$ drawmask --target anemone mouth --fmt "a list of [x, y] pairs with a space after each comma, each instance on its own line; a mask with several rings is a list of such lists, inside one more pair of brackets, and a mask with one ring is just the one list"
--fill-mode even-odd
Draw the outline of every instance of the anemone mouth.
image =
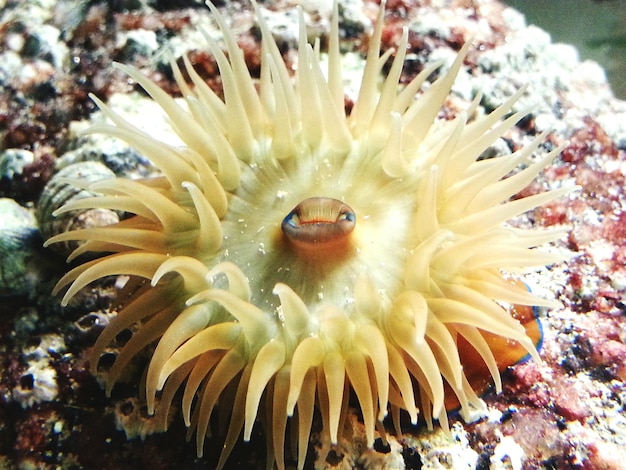
[[[352, 302], [354, 286], [359, 276], [368, 271], [379, 289], [395, 295], [401, 288], [404, 265], [411, 249], [417, 243], [411, 221], [416, 210], [414, 179], [396, 180], [388, 178], [380, 167], [360, 165], [361, 157], [355, 148], [331, 165], [324, 154], [314, 154], [294, 169], [285, 164], [263, 165], [242, 169], [242, 186], [233, 193], [223, 225], [224, 240], [219, 254], [213, 262], [232, 261], [242, 269], [250, 282], [252, 302], [271, 310], [278, 307], [278, 298], [271, 292], [277, 282], [289, 285], [309, 306], [326, 303], [344, 306]], [[343, 214], [337, 224], [331, 223], [303, 228], [310, 233], [323, 234], [324, 240], [305, 240], [291, 217], [296, 209], [300, 210], [308, 205], [308, 217], [320, 217], [310, 212], [322, 209], [322, 217], [332, 218], [331, 213]], [[354, 165], [371, 177], [354, 179]]]
[[285, 237], [294, 247], [322, 253], [339, 249], [348, 250], [347, 241], [355, 226], [356, 216], [351, 207], [337, 199], [321, 197], [311, 197], [301, 202], [288, 213], [281, 223], [281, 229]]

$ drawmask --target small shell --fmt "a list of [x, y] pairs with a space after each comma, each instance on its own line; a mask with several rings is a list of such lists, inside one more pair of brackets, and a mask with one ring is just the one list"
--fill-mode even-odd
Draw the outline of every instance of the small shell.
[[35, 157], [33, 153], [27, 150], [19, 149], [8, 149], [0, 153], [0, 180], [11, 180], [23, 173], [25, 167], [31, 164], [35, 161]]
[[[79, 181], [83, 184], [102, 180], [115, 178], [115, 174], [102, 163], [90, 161], [86, 161], [72, 164], [62, 169], [53, 176], [45, 187], [40, 197], [37, 209], [37, 218], [43, 239], [47, 239], [55, 235], [72, 230], [102, 226], [119, 222], [119, 217], [116, 212], [108, 209], [90, 209], [73, 211], [54, 216], [55, 211], [71, 201], [94, 196], [97, 194], [72, 184], [74, 180]], [[73, 241], [52, 244], [49, 248], [66, 257], [79, 246], [80, 242]]]
[[30, 293], [39, 282], [40, 274], [36, 266], [37, 258], [36, 253], [37, 247], [41, 247], [41, 237], [39, 233], [34, 215], [11, 198], [1, 198], [0, 203], [0, 219], [2, 223], [0, 230], [0, 295], [22, 295]]

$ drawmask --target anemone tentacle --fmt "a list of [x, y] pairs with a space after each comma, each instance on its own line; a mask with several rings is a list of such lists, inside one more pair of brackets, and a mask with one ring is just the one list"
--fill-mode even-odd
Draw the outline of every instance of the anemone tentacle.
[[[204, 32], [223, 79], [223, 99], [201, 80], [187, 57], [182, 58], [189, 85], [175, 61], [170, 62], [185, 103], [181, 105], [133, 67], [117, 64], [163, 108], [185, 147], [163, 144], [93, 97], [112, 125], [98, 125], [89, 130], [123, 139], [151, 159], [163, 176], [153, 180], [108, 180], [85, 185], [99, 195], [60, 208], [57, 213], [84, 208], [107, 208], [135, 214], [117, 224], [60, 234], [46, 243], [86, 240], [69, 258], [93, 251], [111, 253], [73, 269], [59, 282], [56, 291], [68, 286], [64, 304], [87, 284], [107, 275], [128, 274], [148, 280], [105, 329], [92, 350], [92, 366], [119, 332], [132, 326], [137, 328], [108, 373], [107, 392], [111, 391], [122, 369], [139, 351], [155, 344], [145, 380], [147, 407], [166, 429], [172, 401], [180, 389], [184, 422], [195, 435], [200, 456], [216, 406], [232, 406], [231, 417], [218, 467], [222, 469], [240, 433], [248, 441], [258, 420], [265, 421], [268, 432], [268, 459], [282, 469], [287, 428], [294, 436], [299, 469], [303, 467], [315, 409], [320, 413], [324, 434], [334, 444], [340, 440], [350, 392], [357, 398], [370, 447], [390, 411], [397, 431], [403, 409], [415, 424], [420, 413], [431, 428], [433, 418], [446, 428], [446, 410], [454, 401], [465, 418], [482, 405], [475, 376], [488, 376], [501, 391], [499, 370], [527, 355], [538, 361], [536, 317], [515, 313], [514, 305], [555, 307], [555, 301], [541, 299], [509, 280], [505, 272], [553, 263], [561, 259], [536, 248], [563, 235], [561, 230], [544, 231], [507, 228], [506, 221], [569, 192], [567, 187], [513, 200], [560, 152], [560, 148], [531, 161], [545, 134], [514, 154], [481, 161], [481, 154], [529, 112], [510, 112], [526, 88], [521, 89], [488, 115], [475, 117], [480, 96], [452, 121], [436, 118], [472, 44], [468, 40], [451, 66], [420, 95], [420, 88], [443, 63], [431, 64], [405, 87], [398, 86], [409, 37], [405, 29], [387, 75], [380, 81], [384, 64], [394, 51], [380, 52], [385, 2], [376, 20], [357, 100], [350, 114], [344, 109], [337, 4], [332, 18], [326, 74], [319, 53], [308, 44], [301, 11], [298, 66], [292, 78], [258, 6], [254, 3], [262, 37], [262, 63], [259, 81], [251, 76], [234, 36], [216, 7], [209, 5], [223, 35], [225, 51]], [[301, 203], [315, 206], [295, 211]], [[505, 354], [503, 342], [512, 345]]]

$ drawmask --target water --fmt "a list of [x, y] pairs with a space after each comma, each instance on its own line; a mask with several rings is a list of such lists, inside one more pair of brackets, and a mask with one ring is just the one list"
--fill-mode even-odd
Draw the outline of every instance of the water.
[[528, 23], [537, 25], [551, 34], [553, 41], [572, 44], [578, 48], [582, 60], [591, 59], [603, 66], [615, 95], [622, 99], [626, 99], [626, 0], [504, 0], [505, 3], [524, 13]]

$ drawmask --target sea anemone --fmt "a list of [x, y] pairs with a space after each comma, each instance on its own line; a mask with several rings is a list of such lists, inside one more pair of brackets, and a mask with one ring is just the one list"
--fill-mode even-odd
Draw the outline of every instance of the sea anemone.
[[[297, 69], [292, 77], [268, 28], [256, 9], [262, 37], [262, 63], [259, 80], [252, 77], [230, 29], [215, 7], [209, 4], [223, 35], [226, 53], [208, 34], [204, 34], [221, 72], [223, 99], [202, 80], [186, 57], [182, 58], [191, 86], [173, 60], [171, 66], [186, 103], [184, 107], [132, 67], [118, 64], [162, 107], [185, 146], [179, 147], [160, 142], [94, 99], [113, 124], [94, 125], [89, 132], [119, 137], [149, 158], [163, 176], [140, 180], [118, 178], [83, 184], [99, 195], [69, 203], [56, 213], [88, 208], [103, 208], [133, 214], [114, 225], [70, 231], [53, 237], [46, 244], [77, 240], [85, 241], [69, 258], [100, 251], [107, 255], [81, 263], [60, 280], [55, 291], [68, 287], [61, 303], [66, 304], [80, 289], [105, 276], [124, 275], [143, 280], [99, 337], [90, 356], [93, 370], [106, 347], [125, 329], [134, 331], [105, 377], [109, 394], [125, 366], [145, 348], [153, 352], [144, 378], [147, 407], [165, 429], [172, 400], [181, 388], [183, 421], [195, 435], [200, 456], [217, 404], [229, 424], [218, 466], [222, 467], [242, 431], [248, 441], [256, 421], [262, 421], [268, 436], [268, 460], [283, 469], [287, 428], [297, 448], [298, 469], [303, 467], [314, 415], [318, 409], [323, 434], [334, 444], [340, 435], [351, 395], [359, 406], [370, 447], [389, 410], [397, 429], [403, 409], [415, 424], [420, 414], [431, 427], [433, 418], [446, 428], [448, 408], [458, 406], [463, 417], [484, 406], [477, 394], [488, 379], [501, 391], [500, 370], [528, 354], [539, 361], [536, 346], [541, 337], [534, 317], [523, 306], [555, 306], [555, 301], [538, 298], [508, 276], [521, 270], [553, 263], [561, 258], [534, 248], [557, 238], [562, 231], [514, 228], [506, 221], [567, 193], [567, 187], [514, 199], [561, 151], [534, 156], [545, 134], [515, 153], [485, 160], [480, 155], [529, 112], [511, 112], [523, 88], [486, 116], [478, 112], [480, 96], [451, 121], [437, 117], [471, 45], [467, 42], [445, 74], [442, 63], [431, 64], [404, 87], [398, 86], [409, 38], [406, 29], [396, 51], [380, 52], [385, 6], [380, 9], [367, 55], [358, 96], [350, 113], [345, 110], [336, 4], [329, 39], [326, 70], [322, 69], [320, 48], [309, 45], [301, 12]], [[427, 79], [438, 70], [441, 76], [429, 85]], [[381, 79], [386, 62], [391, 61], [388, 73]]]

